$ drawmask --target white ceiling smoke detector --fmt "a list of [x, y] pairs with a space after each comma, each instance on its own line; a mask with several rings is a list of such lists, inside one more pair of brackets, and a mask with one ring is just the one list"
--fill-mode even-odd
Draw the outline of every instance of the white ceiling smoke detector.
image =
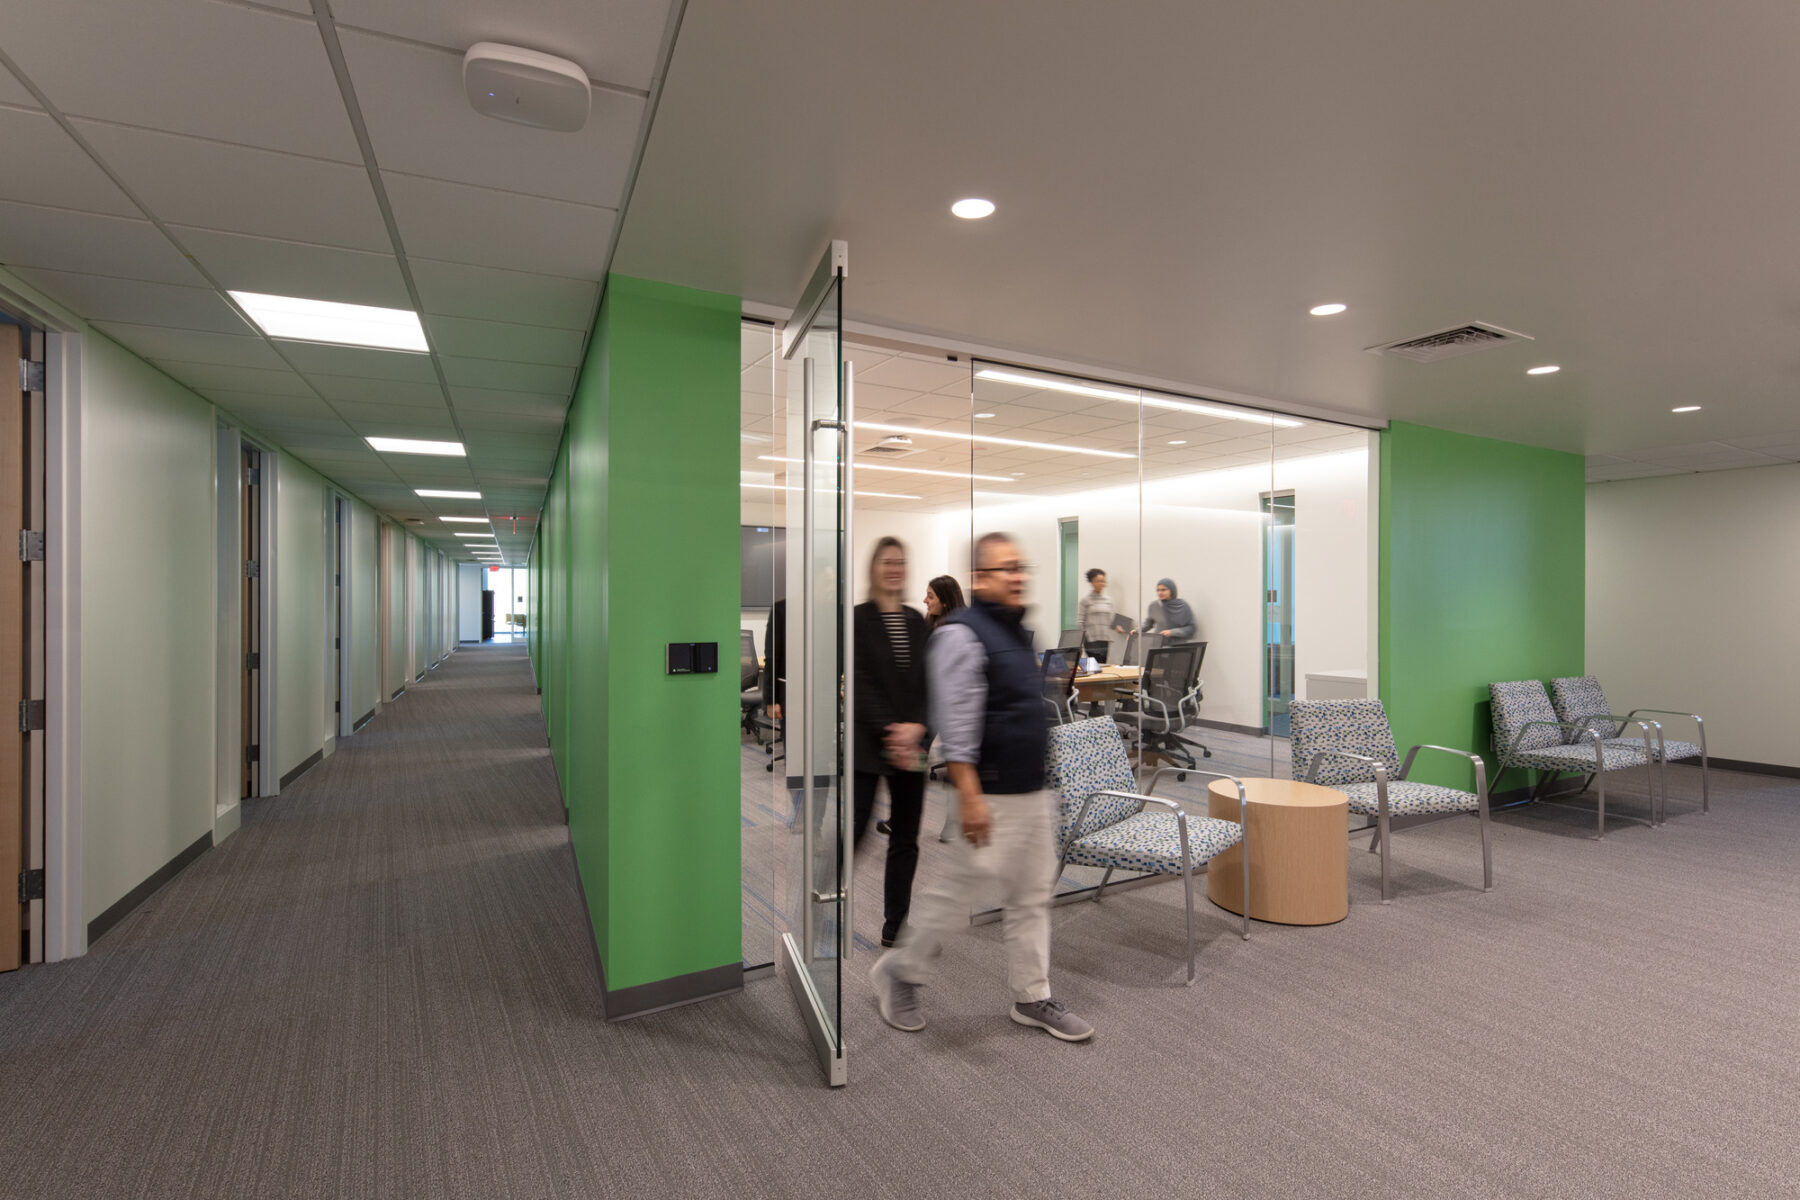
[[574, 62], [532, 50], [483, 41], [470, 47], [463, 60], [463, 78], [467, 97], [476, 111], [494, 118], [552, 131], [571, 132], [581, 129], [590, 113], [591, 91], [586, 72]]

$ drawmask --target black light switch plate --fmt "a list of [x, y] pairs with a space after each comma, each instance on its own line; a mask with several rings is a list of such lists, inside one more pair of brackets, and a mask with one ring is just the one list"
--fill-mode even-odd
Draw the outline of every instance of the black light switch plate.
[[716, 674], [718, 670], [718, 642], [700, 642], [696, 643], [667, 643], [667, 673], [672, 675], [683, 674]]

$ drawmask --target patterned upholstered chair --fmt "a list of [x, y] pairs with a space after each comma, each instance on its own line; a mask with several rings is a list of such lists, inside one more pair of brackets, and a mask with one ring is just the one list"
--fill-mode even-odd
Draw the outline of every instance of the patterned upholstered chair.
[[[1487, 784], [1484, 760], [1476, 754], [1435, 745], [1413, 745], [1402, 764], [1384, 706], [1379, 699], [1291, 701], [1291, 768], [1295, 778], [1333, 788], [1348, 796], [1350, 813], [1376, 818], [1376, 833], [1369, 849], [1380, 851], [1382, 902], [1391, 900], [1389, 855], [1390, 817], [1472, 812], [1478, 816], [1483, 862], [1483, 891], [1492, 890], [1492, 871]], [[1477, 786], [1474, 793], [1407, 779], [1420, 750], [1440, 752], [1472, 761]]]
[[[1666, 763], [1698, 757], [1700, 761], [1702, 812], [1709, 812], [1709, 771], [1703, 718], [1697, 714], [1649, 708], [1637, 708], [1620, 717], [1613, 714], [1598, 679], [1592, 676], [1555, 678], [1551, 683], [1552, 703], [1558, 719], [1598, 730], [1610, 743], [1620, 740], [1620, 734], [1641, 715], [1685, 717], [1695, 723], [1698, 743], [1664, 737], [1661, 721], [1648, 722], [1656, 734], [1652, 748], [1659, 770], [1663, 815], [1666, 820], [1668, 793]], [[1625, 744], [1636, 746], [1636, 739], [1626, 738]]]
[[[1058, 794], [1059, 875], [1070, 864], [1103, 868], [1105, 872], [1092, 897], [1097, 902], [1115, 870], [1182, 876], [1185, 892], [1188, 984], [1195, 979], [1193, 876], [1216, 856], [1244, 840], [1245, 793], [1241, 781], [1227, 774], [1184, 768], [1191, 774], [1231, 780], [1238, 788], [1240, 821], [1232, 822], [1187, 812], [1179, 801], [1151, 795], [1158, 778], [1181, 769], [1166, 767], [1155, 772], [1146, 788], [1140, 793], [1119, 731], [1112, 719], [1103, 716], [1051, 728], [1046, 786]], [[1245, 888], [1248, 896], [1248, 853], [1242, 854]], [[1248, 938], [1249, 918], [1246, 904], [1241, 935]]]
[[1538, 800], [1549, 783], [1562, 773], [1584, 773], [1594, 780], [1598, 798], [1596, 838], [1604, 838], [1607, 772], [1644, 767], [1653, 825], [1656, 821], [1655, 783], [1651, 773], [1654, 761], [1650, 723], [1635, 720], [1642, 739], [1607, 738], [1586, 722], [1563, 722], [1557, 716], [1542, 682], [1536, 680], [1490, 683], [1493, 741], [1501, 769], [1516, 767], [1543, 773], [1531, 799]]

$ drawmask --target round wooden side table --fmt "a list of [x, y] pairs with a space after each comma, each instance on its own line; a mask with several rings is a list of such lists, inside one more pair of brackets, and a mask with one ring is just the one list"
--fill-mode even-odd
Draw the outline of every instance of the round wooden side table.
[[[1347, 797], [1342, 793], [1319, 785], [1290, 780], [1246, 777], [1243, 781], [1248, 804], [1248, 838], [1250, 850], [1250, 916], [1255, 920], [1294, 925], [1321, 925], [1340, 921], [1348, 915], [1347, 859], [1348, 853]], [[1242, 845], [1214, 857], [1207, 869], [1209, 899], [1233, 913], [1243, 913]], [[1209, 816], [1235, 822], [1239, 817], [1237, 788], [1227, 780], [1212, 780], [1208, 786]]]

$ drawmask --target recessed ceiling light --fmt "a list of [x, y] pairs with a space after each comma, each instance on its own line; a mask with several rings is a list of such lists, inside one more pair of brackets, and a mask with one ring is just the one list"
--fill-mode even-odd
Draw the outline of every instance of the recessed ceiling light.
[[1184, 439], [1175, 439], [1169, 441], [1168, 444], [1172, 446], [1177, 446], [1186, 445], [1187, 441]]
[[364, 440], [377, 452], [463, 457], [467, 456], [463, 443], [457, 442], [379, 437], [368, 437]]
[[1075, 446], [969, 434], [954, 431], [858, 421], [856, 428], [887, 432], [897, 432], [987, 444], [1005, 445], [1031, 449], [1067, 452], [1107, 458], [1129, 459], [1136, 458], [1134, 454]]
[[1548, 375], [1560, 371], [1560, 366], [1556, 365], [1544, 365], [1528, 369], [1526, 373], [1533, 376]]
[[991, 412], [978, 412], [974, 414], [973, 413], [974, 419], [981, 420], [990, 419], [994, 418], [995, 413]]
[[1242, 421], [1281, 428], [1300, 427], [1303, 422], [1248, 410], [1240, 410], [1198, 403], [1157, 394], [1083, 383], [1059, 376], [1039, 375], [1007, 370], [984, 368], [976, 373], [977, 377], [996, 381], [1142, 405], [1149, 407]]
[[1323, 317], [1340, 314], [1347, 310], [1347, 304], [1333, 302], [1318, 305], [1309, 309], [1310, 315]]
[[965, 198], [954, 203], [951, 207], [953, 214], [961, 218], [971, 220], [984, 218], [992, 214], [996, 207], [991, 201], [979, 198]]
[[479, 523], [486, 524], [490, 523], [490, 519], [486, 517], [468, 516], [441, 516], [440, 521], [448, 523]]
[[1670, 412], [1677, 413], [1683, 413], [1697, 411], [1701, 410], [1701, 406], [1695, 405], [1673, 407]]
[[[856, 468], [857, 472], [870, 471], [913, 474], [952, 478], [1002, 482], [1006, 482], [1006, 477], [934, 469], [902, 467], [858, 462]], [[758, 461], [766, 461], [799, 464], [804, 460], [788, 457], [764, 455], [758, 457]]]
[[421, 497], [430, 498], [481, 499], [481, 493], [477, 491], [467, 491], [432, 489], [415, 489], [415, 494]]
[[429, 349], [417, 313], [407, 310], [304, 299], [232, 290], [230, 294], [264, 333], [273, 338], [424, 353]]

